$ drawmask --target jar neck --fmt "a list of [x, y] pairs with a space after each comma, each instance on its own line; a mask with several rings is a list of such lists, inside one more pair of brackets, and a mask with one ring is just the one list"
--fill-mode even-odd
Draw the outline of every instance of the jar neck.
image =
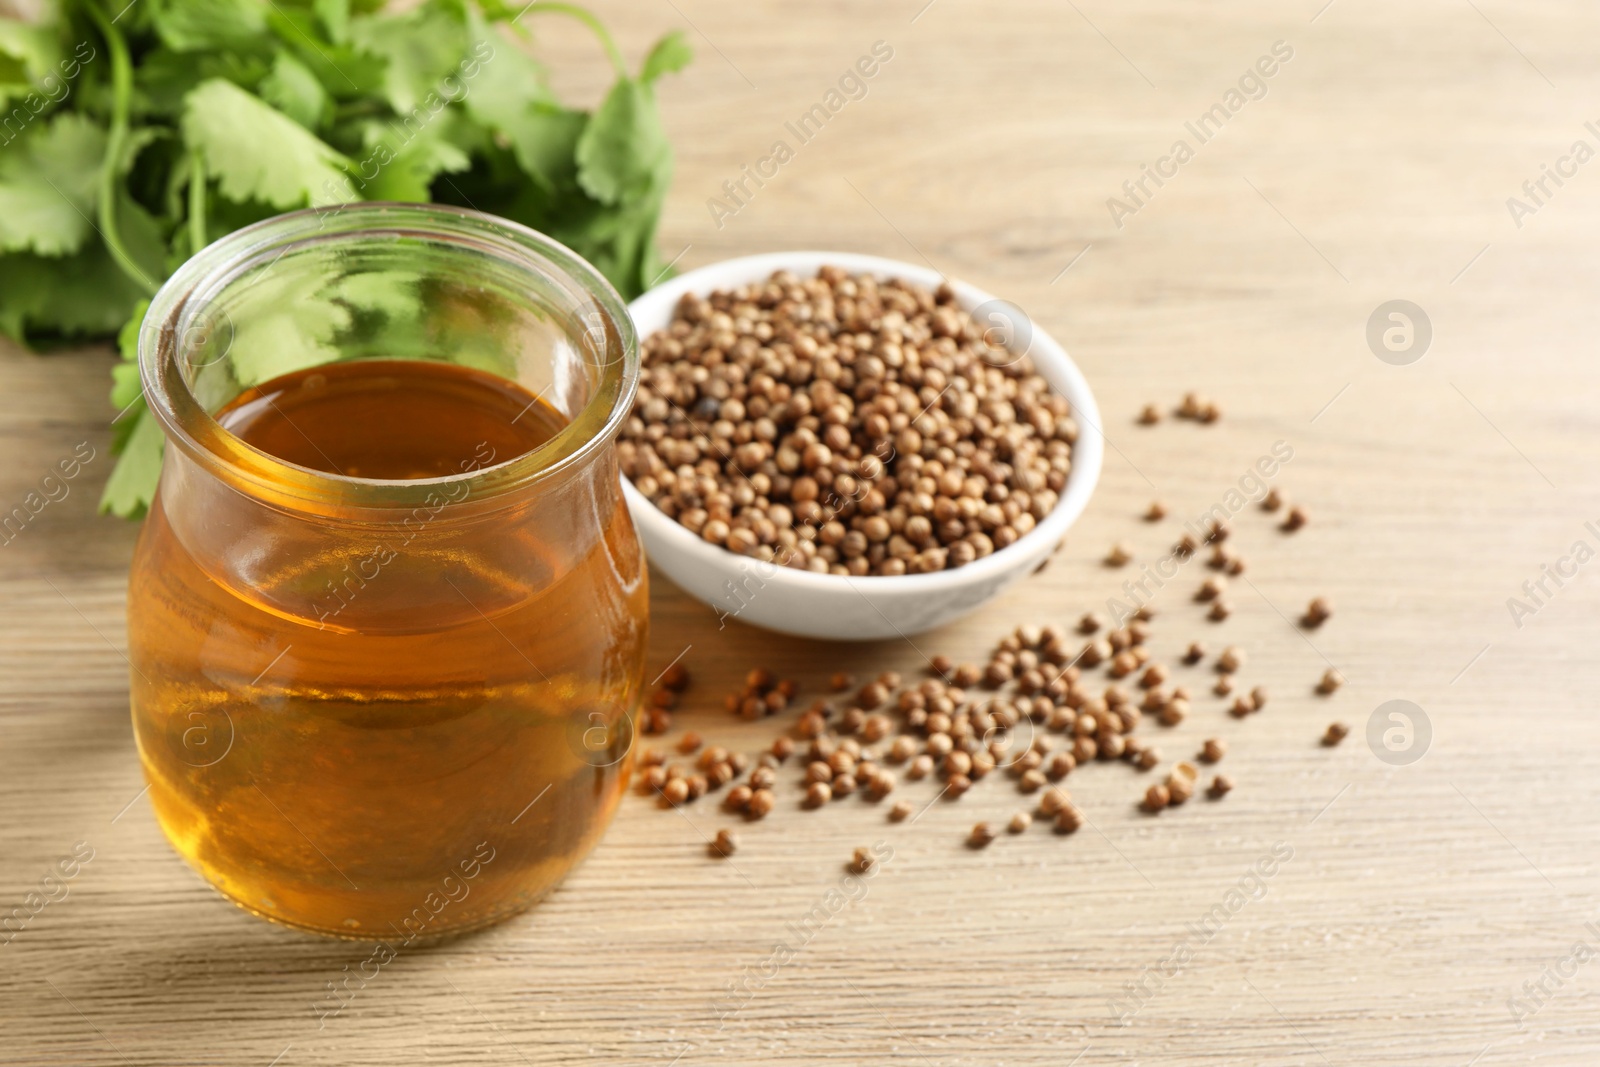
[[[638, 343], [623, 300], [595, 270], [563, 246], [517, 224], [470, 211], [434, 206], [373, 203], [291, 213], [242, 229], [211, 245], [179, 269], [155, 297], [140, 329], [139, 360], [145, 398], [167, 437], [171, 462], [162, 493], [194, 490], [198, 476], [212, 479], [264, 506], [313, 520], [402, 526], [422, 513], [433, 522], [459, 522], [529, 501], [577, 478], [589, 477], [629, 411], [638, 380]], [[213, 415], [235, 395], [260, 383], [273, 364], [295, 368], [385, 354], [410, 347], [418, 358], [492, 365], [503, 376], [540, 390], [567, 421], [544, 445], [517, 456], [497, 458], [444, 477], [400, 480], [351, 477], [287, 463], [231, 434]], [[360, 302], [370, 292], [379, 294], [374, 307]]]

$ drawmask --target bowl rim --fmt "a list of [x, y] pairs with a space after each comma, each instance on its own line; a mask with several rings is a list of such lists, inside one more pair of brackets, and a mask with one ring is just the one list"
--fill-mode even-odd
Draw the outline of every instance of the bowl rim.
[[[1042, 375], [1045, 361], [1051, 365], [1047, 378], [1060, 377], [1066, 386], [1050, 383], [1068, 399], [1080, 431], [1072, 450], [1073, 464], [1057, 504], [1034, 528], [1011, 544], [961, 567], [921, 574], [845, 576], [804, 571], [737, 554], [708, 542], [664, 513], [638, 491], [625, 475], [621, 477], [625, 495], [636, 518], [672, 545], [710, 567], [722, 568], [742, 562], [773, 569], [761, 575], [763, 581], [790, 585], [796, 589], [839, 590], [840, 585], [880, 593], [929, 593], [952, 590], [1006, 575], [1041, 548], [1047, 557], [1085, 508], [1101, 473], [1105, 445], [1099, 409], [1085, 376], [1064, 348], [1030, 318], [1031, 338], [1027, 352]], [[930, 268], [884, 257], [857, 253], [798, 250], [736, 257], [709, 264], [677, 276], [635, 298], [627, 307], [640, 339], [642, 378], [645, 338], [667, 325], [681, 296], [692, 291], [702, 295], [763, 279], [780, 268], [807, 275], [828, 264], [853, 272], [899, 278], [934, 289], [947, 281], [965, 310], [1001, 298]]]

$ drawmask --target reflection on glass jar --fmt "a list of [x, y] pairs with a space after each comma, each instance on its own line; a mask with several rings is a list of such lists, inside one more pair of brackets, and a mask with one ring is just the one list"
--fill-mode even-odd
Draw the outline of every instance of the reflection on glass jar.
[[642, 554], [621, 496], [612, 440], [630, 405], [638, 371], [636, 339], [620, 299], [597, 273], [564, 248], [516, 225], [469, 212], [401, 204], [286, 215], [228, 236], [185, 265], [156, 297], [139, 338], [145, 398], [168, 436], [162, 479], [132, 562], [129, 610], [134, 728], [158, 820], [178, 851], [224, 894], [260, 916], [325, 933], [364, 938], [429, 937], [491, 923], [527, 906], [558, 881], [598, 840], [627, 780], [647, 627], [647, 583]]

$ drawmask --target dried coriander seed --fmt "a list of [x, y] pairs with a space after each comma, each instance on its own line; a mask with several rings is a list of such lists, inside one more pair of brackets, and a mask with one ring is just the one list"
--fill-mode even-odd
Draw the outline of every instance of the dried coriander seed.
[[1032, 817], [1027, 811], [1017, 811], [1007, 823], [1007, 829], [1009, 833], [1018, 834], [1025, 832], [1031, 825]]
[[1321, 626], [1332, 614], [1331, 606], [1325, 597], [1316, 597], [1311, 600], [1301, 620], [1302, 624], [1308, 628], [1315, 628]]
[[1223, 596], [1213, 600], [1206, 617], [1215, 622], [1220, 622], [1228, 618], [1232, 611], [1231, 605]]
[[807, 808], [815, 809], [826, 805], [832, 798], [832, 791], [829, 783], [814, 781], [808, 785], [804, 803]]
[[1217, 670], [1221, 673], [1233, 673], [1243, 666], [1246, 657], [1244, 651], [1236, 646], [1227, 646], [1220, 655], [1217, 662]]
[[772, 811], [776, 802], [775, 794], [769, 789], [763, 788], [755, 790], [752, 794], [746, 809], [748, 815], [756, 819], [763, 818]]
[[1286, 532], [1295, 532], [1307, 525], [1309, 518], [1308, 514], [1303, 507], [1297, 505], [1290, 508], [1279, 528]]
[[1322, 738], [1323, 745], [1331, 747], [1338, 745], [1349, 733], [1349, 725], [1338, 721], [1329, 724]]
[[684, 691], [689, 687], [691, 679], [688, 669], [680, 662], [675, 662], [667, 667], [662, 673], [658, 681], [666, 689], [675, 693]]
[[858, 847], [854, 852], [851, 860], [847, 866], [851, 872], [860, 875], [866, 874], [872, 870], [876, 862], [871, 850], [865, 847]]
[[1156, 522], [1166, 517], [1167, 513], [1166, 507], [1159, 501], [1152, 501], [1144, 513], [1144, 519], [1148, 522]]
[[903, 821], [913, 813], [914, 809], [913, 805], [908, 801], [899, 801], [889, 811], [888, 816], [891, 821], [898, 822]]
[[1142, 408], [1138, 417], [1139, 424], [1148, 426], [1158, 424], [1161, 420], [1161, 413], [1159, 407], [1154, 404], [1146, 404]]
[[1056, 814], [1054, 827], [1056, 832], [1066, 834], [1076, 832], [1081, 826], [1083, 819], [1081, 811], [1074, 806], [1069, 805]]
[[975, 848], [983, 848], [990, 844], [995, 838], [994, 829], [986, 822], [980, 822], [974, 825], [967, 838], [968, 846]]
[[729, 857], [738, 849], [738, 839], [732, 832], [726, 829], [722, 829], [717, 832], [714, 840], [708, 845], [712, 855], [719, 857]]
[[1220, 799], [1233, 789], [1232, 779], [1226, 775], [1220, 774], [1215, 776], [1208, 790], [1211, 799]]
[[1191, 665], [1197, 664], [1203, 660], [1206, 654], [1206, 646], [1201, 642], [1196, 641], [1189, 644], [1183, 658], [1184, 663]]
[[1212, 738], [1205, 741], [1199, 754], [1199, 758], [1208, 763], [1214, 763], [1220, 761], [1226, 753], [1227, 745], [1222, 739]]
[[1323, 695], [1330, 695], [1339, 689], [1345, 679], [1336, 669], [1330, 668], [1325, 671], [1316, 688], [1317, 692]]
[[1148, 787], [1144, 796], [1143, 807], [1147, 812], [1156, 813], [1167, 807], [1170, 801], [1170, 795], [1167, 787], [1160, 784], [1155, 784]]

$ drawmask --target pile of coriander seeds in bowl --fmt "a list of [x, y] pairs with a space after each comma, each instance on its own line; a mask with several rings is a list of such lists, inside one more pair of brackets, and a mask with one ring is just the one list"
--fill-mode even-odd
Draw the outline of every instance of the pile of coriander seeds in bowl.
[[1099, 472], [1102, 445], [1093, 398], [1082, 376], [1063, 351], [1013, 307], [930, 271], [889, 260], [830, 253], [793, 253], [734, 260], [690, 273], [642, 296], [630, 309], [643, 339], [640, 384], [633, 412], [621, 429], [617, 450], [629, 500], [651, 560], [669, 577], [720, 612], [760, 626], [811, 636], [861, 640], [929, 629], [977, 607], [1048, 558], [1087, 501]]

